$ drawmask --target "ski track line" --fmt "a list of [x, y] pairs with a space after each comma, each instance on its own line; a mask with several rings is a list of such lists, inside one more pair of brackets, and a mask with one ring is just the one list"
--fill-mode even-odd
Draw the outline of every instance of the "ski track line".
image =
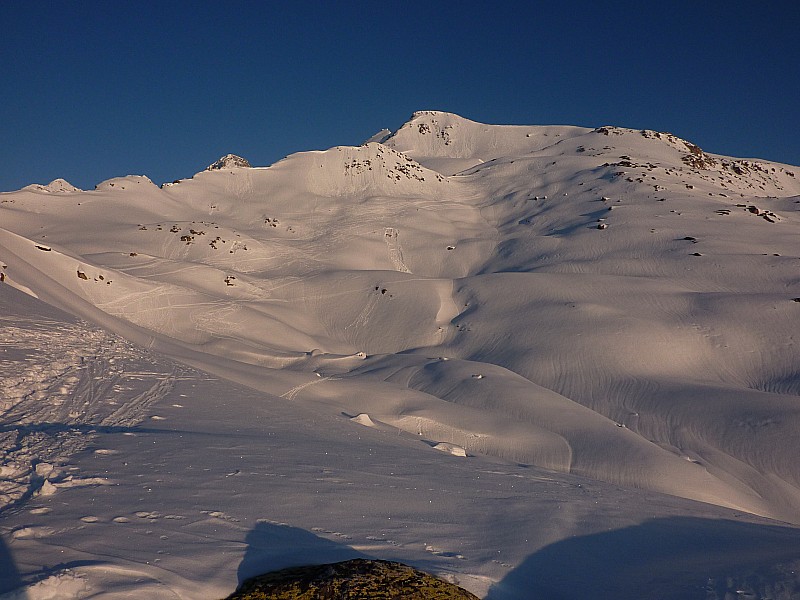
[[166, 377], [158, 381], [146, 391], [131, 399], [126, 402], [116, 410], [101, 421], [101, 425], [108, 426], [132, 426], [138, 424], [144, 420], [147, 409], [154, 404], [165, 397], [173, 390], [176, 380], [176, 375], [174, 370]]
[[345, 326], [344, 331], [352, 327], [361, 327], [366, 326], [372, 313], [373, 313], [378, 304], [378, 300], [376, 296], [371, 296], [359, 314], [354, 320], [353, 322]]
[[75, 389], [59, 407], [49, 415], [49, 421], [56, 423], [72, 423], [81, 420], [86, 421], [90, 420], [90, 411], [99, 407], [99, 403], [106, 399], [119, 380], [119, 376], [113, 373], [107, 360], [103, 357], [93, 357], [82, 370], [80, 379]]
[[331, 376], [327, 376], [306, 382], [295, 387], [289, 390], [279, 397], [289, 400], [294, 400], [297, 395], [303, 390], [313, 385], [319, 384], [325, 381], [334, 381], [340, 379], [337, 377]]

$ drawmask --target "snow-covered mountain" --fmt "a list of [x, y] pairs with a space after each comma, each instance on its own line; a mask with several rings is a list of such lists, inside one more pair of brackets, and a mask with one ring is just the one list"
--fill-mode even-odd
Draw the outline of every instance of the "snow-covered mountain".
[[227, 154], [210, 165], [206, 169], [207, 171], [228, 169], [231, 168], [250, 168], [251, 164], [246, 159], [234, 154]]
[[[266, 168], [229, 154], [192, 178], [157, 187], [145, 176], [118, 177], [83, 192], [61, 180], [0, 195], [0, 296], [6, 308], [2, 391], [0, 521], [12, 568], [0, 591], [27, 584], [26, 597], [124, 595], [133, 589], [150, 597], [216, 597], [231, 592], [238, 578], [291, 564], [362, 555], [405, 561], [441, 573], [488, 598], [564, 598], [721, 597], [736, 585], [788, 585], [785, 565], [800, 560], [800, 404], [800, 253], [800, 167], [714, 155], [669, 133], [602, 127], [482, 125], [448, 113], [424, 111], [394, 132], [381, 131], [362, 146], [298, 153]], [[135, 545], [160, 534], [162, 555], [156, 564]], [[650, 549], [636, 546], [651, 533], [670, 538]], [[570, 562], [586, 560], [601, 547], [596, 569]], [[633, 546], [638, 567], [622, 569]]]

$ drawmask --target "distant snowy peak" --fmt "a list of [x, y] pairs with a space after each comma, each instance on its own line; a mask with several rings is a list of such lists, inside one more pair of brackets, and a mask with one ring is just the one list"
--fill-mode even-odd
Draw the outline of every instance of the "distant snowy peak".
[[385, 140], [384, 144], [410, 156], [422, 164], [443, 174], [450, 175], [481, 163], [503, 156], [521, 155], [553, 145], [560, 140], [585, 134], [591, 130], [587, 128], [568, 126], [543, 126], [489, 125], [476, 122], [451, 113], [435, 111], [420, 111], [413, 113], [411, 119]]
[[252, 166], [245, 158], [232, 154], [228, 154], [222, 157], [210, 165], [205, 169], [206, 171], [221, 170], [231, 168], [251, 168]]
[[65, 180], [60, 178], [58, 178], [46, 185], [35, 184], [27, 186], [24, 189], [35, 191], [40, 191], [49, 193], [78, 192], [82, 191], [81, 189], [74, 186]]
[[[615, 168], [609, 176], [622, 177], [627, 183], [645, 183], [645, 178], [650, 180], [656, 192], [664, 190], [668, 180], [687, 176], [698, 177], [698, 182], [681, 181], [688, 187], [700, 184], [719, 189], [718, 193], [730, 193], [780, 196], [795, 195], [800, 191], [800, 179], [792, 166], [761, 160], [741, 159], [707, 153], [697, 145], [673, 134], [651, 130], [606, 126], [591, 128], [572, 126], [487, 125], [449, 113], [436, 111], [420, 111], [414, 113], [409, 121], [384, 140], [383, 144], [412, 158], [420, 164], [445, 176], [470, 174], [486, 163], [498, 161], [511, 164], [516, 160], [547, 162], [549, 170], [563, 167], [564, 178], [571, 172], [601, 168]], [[659, 168], [666, 179], [655, 176]]]

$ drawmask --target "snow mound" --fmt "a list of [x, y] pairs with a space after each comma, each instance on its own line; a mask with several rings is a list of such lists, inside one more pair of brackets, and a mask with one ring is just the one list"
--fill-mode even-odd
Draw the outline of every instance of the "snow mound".
[[88, 587], [83, 577], [68, 568], [56, 574], [50, 575], [26, 588], [2, 594], [2, 600], [59, 600], [67, 598], [84, 598]]
[[58, 193], [79, 192], [83, 190], [74, 186], [65, 180], [60, 178], [58, 178], [45, 185], [35, 184], [27, 186], [22, 190], [39, 191], [49, 193]]
[[117, 191], [124, 190], [132, 191], [133, 190], [140, 191], [139, 186], [143, 188], [148, 187], [156, 188], [155, 184], [146, 176], [142, 175], [127, 175], [127, 176], [108, 179], [96, 185], [94, 190], [101, 191], [109, 191], [113, 190]]
[[369, 427], [376, 427], [376, 425], [369, 415], [365, 413], [361, 413], [351, 418], [350, 421]]
[[445, 453], [450, 454], [454, 456], [464, 457], [468, 456], [466, 450], [462, 447], [455, 444], [450, 443], [446, 442], [441, 442], [431, 446], [435, 449]]

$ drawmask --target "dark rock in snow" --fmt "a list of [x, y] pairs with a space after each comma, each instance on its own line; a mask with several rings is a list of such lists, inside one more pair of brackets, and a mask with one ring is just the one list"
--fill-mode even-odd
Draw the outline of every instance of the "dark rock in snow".
[[395, 600], [478, 600], [476, 596], [457, 586], [401, 563], [379, 560], [354, 559], [338, 563], [290, 568], [261, 575], [247, 580], [227, 600], [285, 599], [300, 600], [336, 599], [341, 600], [368, 600], [372, 599]]
[[237, 167], [251, 168], [251, 164], [245, 159], [239, 156], [231, 154], [228, 154], [207, 167], [206, 171], [219, 170]]

